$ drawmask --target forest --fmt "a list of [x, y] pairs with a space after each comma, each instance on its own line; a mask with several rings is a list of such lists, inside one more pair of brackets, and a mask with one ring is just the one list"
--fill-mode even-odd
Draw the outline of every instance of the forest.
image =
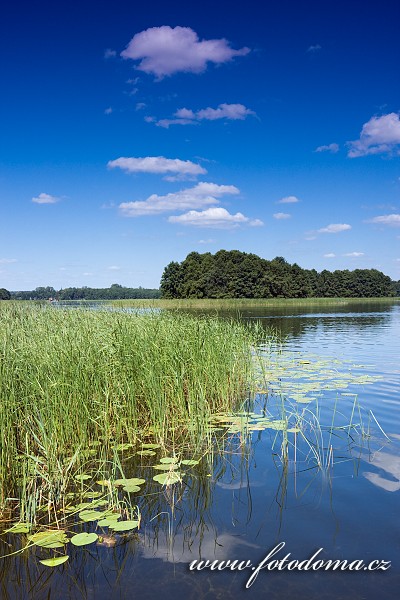
[[162, 276], [160, 289], [162, 298], [301, 298], [324, 297], [377, 297], [394, 296], [399, 294], [399, 283], [393, 281], [381, 271], [374, 269], [336, 270], [332, 272], [327, 270], [318, 272], [314, 269], [303, 269], [296, 263], [290, 264], [282, 257], [277, 257], [272, 260], [266, 260], [256, 255], [235, 250], [231, 251], [221, 250], [215, 254], [191, 252], [182, 262], [170, 262], [165, 268]]
[[131, 299], [155, 299], [160, 297], [160, 293], [159, 289], [135, 288], [124, 287], [118, 284], [112, 284], [109, 288], [71, 287], [62, 289], [58, 291], [49, 286], [45, 287], [38, 287], [34, 290], [28, 291], [11, 292], [10, 297], [15, 300], [47, 300], [51, 298], [59, 300], [108, 300]]

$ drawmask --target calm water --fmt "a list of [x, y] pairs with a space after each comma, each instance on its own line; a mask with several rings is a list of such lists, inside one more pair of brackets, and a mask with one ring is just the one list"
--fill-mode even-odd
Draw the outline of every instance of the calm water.
[[[318, 398], [324, 425], [331, 419], [333, 402], [337, 402], [338, 419], [348, 420], [354, 401], [353, 392], [357, 394], [365, 435], [351, 440], [339, 430], [332, 437], [333, 456], [328, 457], [328, 449], [319, 449], [323, 462], [323, 468], [314, 467], [313, 455], [300, 445], [290, 444], [287, 460], [283, 459], [275, 430], [253, 432], [251, 441], [233, 435], [225, 451], [205, 460], [185, 480], [185, 485], [141, 500], [142, 524], [138, 535], [111, 548], [93, 545], [85, 548], [69, 549], [70, 559], [67, 564], [52, 570], [41, 565], [30, 552], [0, 562], [1, 598], [66, 600], [78, 598], [101, 600], [109, 599], [154, 598], [162, 594], [165, 600], [237, 598], [372, 600], [397, 596], [400, 582], [400, 306], [362, 306], [317, 312], [275, 310], [268, 315], [259, 311], [246, 311], [241, 317], [250, 320], [257, 319], [282, 331], [287, 337], [287, 347], [291, 352], [324, 357], [339, 374], [350, 366], [354, 375], [379, 375], [383, 378], [370, 385], [349, 386], [346, 390], [328, 391]], [[256, 566], [282, 541], [286, 546], [273, 558], [308, 559], [321, 547], [320, 559], [379, 560], [392, 561], [391, 569], [384, 571], [335, 572], [315, 571], [262, 570], [249, 590], [244, 587], [253, 572], [249, 569], [239, 572], [189, 571], [189, 562], [198, 559], [230, 559], [249, 560]], [[155, 471], [145, 465], [141, 473], [150, 480]], [[141, 476], [136, 468], [133, 475]], [[371, 416], [371, 409], [379, 425]]]

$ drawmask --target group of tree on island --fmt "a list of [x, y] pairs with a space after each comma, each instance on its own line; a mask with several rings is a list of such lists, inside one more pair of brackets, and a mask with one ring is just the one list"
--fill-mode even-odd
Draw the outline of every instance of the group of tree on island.
[[336, 270], [332, 272], [325, 270], [318, 272], [314, 269], [304, 269], [295, 263], [290, 265], [283, 257], [277, 257], [272, 260], [263, 259], [256, 255], [235, 250], [231, 251], [220, 250], [216, 254], [191, 252], [182, 262], [172, 262], [167, 265], [163, 273], [160, 286], [162, 298], [299, 298], [322, 297], [377, 297], [394, 296], [398, 294], [398, 285], [383, 273], [375, 269]]

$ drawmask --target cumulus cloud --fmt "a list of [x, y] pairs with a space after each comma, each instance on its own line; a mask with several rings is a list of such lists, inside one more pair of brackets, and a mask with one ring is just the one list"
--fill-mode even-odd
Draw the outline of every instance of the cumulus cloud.
[[39, 204], [52, 204], [56, 203], [61, 199], [59, 198], [46, 193], [40, 193], [39, 196], [35, 197], [32, 198], [32, 202]]
[[109, 115], [110, 113], [111, 115], [113, 111], [112, 107], [109, 107], [104, 110], [104, 114]]
[[393, 112], [379, 117], [372, 117], [368, 122], [363, 125], [359, 140], [348, 142], [349, 148], [348, 156], [351, 158], [369, 155], [387, 153], [399, 153], [400, 148], [400, 123], [399, 114]]
[[233, 215], [229, 213], [226, 209], [219, 207], [215, 207], [200, 211], [192, 210], [180, 216], [172, 216], [168, 218], [168, 222], [198, 227], [222, 229], [231, 229], [236, 228], [243, 224], [251, 226], [262, 226], [263, 222], [258, 219], [250, 219], [239, 212]]
[[291, 215], [287, 213], [279, 212], [273, 214], [273, 217], [278, 220], [282, 220], [291, 218]]
[[386, 215], [383, 215], [375, 217], [365, 222], [371, 223], [391, 226], [396, 227], [400, 227], [400, 214], [390, 214]]
[[288, 197], [284, 197], [277, 201], [277, 203], [283, 204], [290, 203], [296, 203], [300, 201], [296, 196], [286, 196]]
[[110, 168], [120, 168], [126, 172], [131, 173], [135, 173], [139, 172], [143, 173], [164, 174], [174, 173], [186, 177], [191, 177], [206, 173], [208, 171], [199, 165], [188, 160], [184, 161], [179, 159], [169, 159], [162, 156], [156, 157], [140, 157], [136, 158], [130, 157], [121, 157], [115, 160], [109, 161], [107, 165]]
[[333, 253], [327, 253], [322, 256], [325, 258], [334, 258], [336, 255]]
[[315, 152], [324, 152], [337, 153], [339, 150], [339, 145], [336, 143], [332, 143], [328, 145], [323, 145], [316, 148]]
[[329, 224], [329, 225], [325, 227], [318, 230], [318, 233], [337, 233], [351, 229], [351, 226], [348, 224]]
[[362, 252], [349, 252], [351, 253], [347, 253], [343, 254], [343, 256], [348, 257], [359, 257], [364, 256], [364, 253]]
[[9, 264], [16, 263], [17, 261], [17, 259], [13, 258], [0, 258], [0, 264]]
[[194, 112], [193, 110], [185, 108], [179, 109], [174, 115], [175, 118], [171, 119], [163, 119], [157, 122], [156, 125], [167, 128], [171, 125], [177, 125], [198, 124], [199, 121], [207, 120], [211, 121], [223, 119], [232, 120], [243, 120], [250, 115], [255, 115], [257, 114], [242, 104], [233, 104], [221, 103], [216, 109], [210, 107]]
[[221, 64], [230, 61], [237, 56], [243, 56], [249, 53], [250, 49], [246, 47], [236, 50], [230, 47], [229, 43], [226, 39], [200, 40], [197, 33], [188, 27], [179, 27], [162, 26], [148, 29], [136, 34], [131, 40], [121, 56], [126, 59], [138, 60], [137, 69], [156, 76], [158, 80], [178, 72], [185, 72], [200, 73], [206, 70], [208, 63]]
[[180, 210], [199, 209], [211, 205], [218, 204], [220, 198], [224, 195], [234, 195], [239, 193], [239, 189], [234, 186], [221, 185], [205, 182], [199, 182], [196, 186], [163, 196], [155, 194], [143, 201], [138, 201], [122, 203], [119, 206], [120, 211], [123, 216], [130, 217], [135, 217], [145, 215], [153, 215], [171, 211]]

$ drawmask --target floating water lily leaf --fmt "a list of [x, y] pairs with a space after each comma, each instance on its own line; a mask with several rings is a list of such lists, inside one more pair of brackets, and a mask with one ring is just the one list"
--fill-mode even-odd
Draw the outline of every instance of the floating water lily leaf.
[[165, 464], [153, 465], [153, 468], [158, 470], [171, 471], [172, 471], [178, 468], [178, 464], [174, 464], [170, 463], [172, 464]]
[[106, 487], [110, 485], [111, 483], [111, 481], [109, 480], [99, 480], [95, 482], [102, 487]]
[[165, 457], [160, 459], [160, 463], [165, 464], [171, 464], [179, 462], [177, 461], [179, 460], [175, 457]]
[[91, 510], [85, 510], [79, 513], [79, 515], [80, 519], [85, 522], [89, 522], [101, 519], [108, 515], [108, 511], [99, 512], [101, 511]]
[[102, 492], [96, 491], [88, 491], [84, 493], [83, 493], [82, 497], [87, 498], [97, 498], [101, 496], [102, 494]]
[[128, 520], [126, 521], [122, 521], [113, 523], [110, 527], [113, 531], [120, 532], [122, 532], [132, 530], [138, 527], [139, 523], [139, 521], [132, 520]]
[[69, 559], [68, 555], [64, 556], [61, 556], [48, 559], [40, 560], [39, 562], [45, 566], [54, 567], [58, 566], [64, 563]]
[[137, 455], [142, 456], [153, 456], [157, 453], [152, 450], [148, 449], [149, 450], [143, 450], [136, 452]]
[[78, 474], [80, 475], [76, 475], [75, 478], [78, 481], [85, 481], [91, 479], [91, 476], [87, 474]]
[[97, 541], [98, 537], [99, 536], [95, 533], [89, 533], [83, 532], [73, 536], [70, 540], [70, 542], [76, 546], [81, 546], [88, 545]]
[[140, 492], [140, 487], [135, 485], [130, 484], [125, 486], [122, 489], [128, 493]]
[[108, 527], [114, 524], [119, 520], [121, 515], [119, 514], [113, 514], [103, 519], [102, 519], [98, 521], [97, 525], [103, 527]]
[[28, 540], [34, 544], [41, 547], [50, 548], [59, 548], [64, 546], [68, 541], [68, 539], [64, 531], [60, 530], [49, 530], [45, 531], [38, 532], [32, 535], [28, 536]]
[[178, 472], [169, 472], [167, 473], [162, 473], [157, 475], [153, 477], [153, 479], [162, 485], [167, 485], [165, 486], [171, 485], [180, 481], [181, 481], [181, 474]]
[[145, 479], [139, 478], [128, 478], [124, 479], [118, 479], [114, 481], [114, 485], [117, 486], [121, 485], [126, 486], [134, 486], [132, 485], [138, 486], [142, 485], [145, 483]]
[[122, 451], [127, 450], [133, 447], [133, 444], [129, 443], [121, 443], [116, 446], [116, 450], [118, 451]]
[[7, 529], [4, 533], [16, 533], [14, 534], [21, 533], [28, 533], [31, 529], [31, 525], [32, 524], [28, 523], [18, 522], [20, 523], [15, 523], [11, 528]]
[[181, 464], [189, 466], [193, 466], [199, 464], [200, 461], [198, 460], [190, 459], [186, 459], [181, 461]]

